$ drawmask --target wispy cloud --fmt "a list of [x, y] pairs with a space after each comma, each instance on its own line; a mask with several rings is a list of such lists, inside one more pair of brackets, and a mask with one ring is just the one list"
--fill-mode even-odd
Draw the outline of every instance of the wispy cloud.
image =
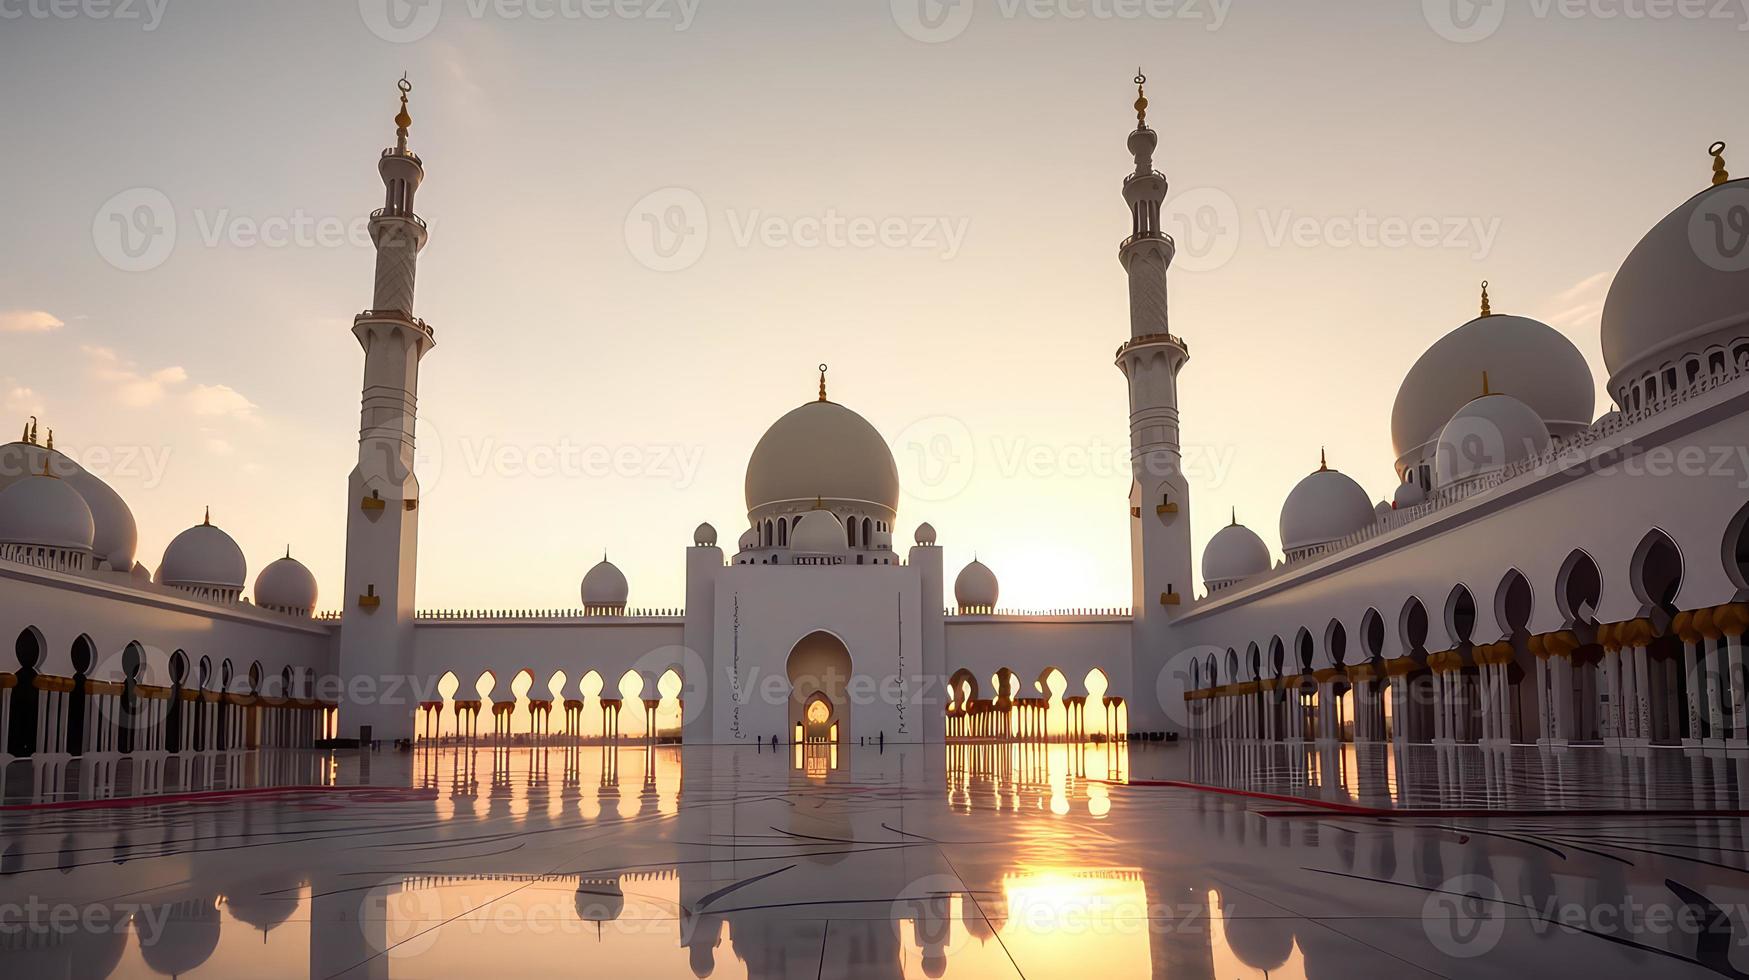
[[1553, 297], [1547, 308], [1551, 311], [1546, 318], [1547, 322], [1559, 328], [1576, 328], [1595, 324], [1601, 315], [1611, 278], [1610, 272], [1604, 271], [1584, 278]]
[[185, 396], [185, 404], [194, 414], [202, 416], [226, 416], [242, 419], [253, 419], [257, 407], [243, 395], [226, 385], [211, 385], [197, 384]]
[[93, 376], [106, 387], [119, 403], [128, 408], [146, 408], [160, 403], [178, 386], [187, 380], [187, 372], [179, 366], [171, 366], [148, 372], [142, 372], [111, 348], [93, 345], [82, 345], [81, 350], [89, 360]]
[[43, 333], [60, 329], [65, 325], [63, 321], [46, 311], [36, 310], [15, 309], [0, 312], [0, 333]]

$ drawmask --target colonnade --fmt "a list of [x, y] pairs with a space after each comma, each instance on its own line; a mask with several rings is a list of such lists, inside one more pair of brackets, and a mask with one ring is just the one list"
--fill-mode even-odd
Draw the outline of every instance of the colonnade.
[[1520, 634], [1487, 644], [1464, 643], [1453, 649], [1200, 688], [1185, 693], [1187, 726], [1199, 737], [1290, 742], [1306, 740], [1451, 744], [1600, 744], [1626, 750], [1654, 746], [1749, 749], [1744, 639], [1749, 630], [1749, 603], [1736, 602], [1603, 624], [1577, 624], [1541, 634]]

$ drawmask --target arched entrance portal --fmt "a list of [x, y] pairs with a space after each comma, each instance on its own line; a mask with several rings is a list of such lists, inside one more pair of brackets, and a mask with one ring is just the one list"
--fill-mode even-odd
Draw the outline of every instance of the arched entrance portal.
[[790, 691], [788, 712], [789, 730], [796, 741], [846, 743], [850, 737], [851, 707], [847, 694], [847, 688], [851, 673], [851, 660], [848, 649], [838, 637], [825, 631], [818, 631], [805, 637], [795, 645], [788, 658], [787, 669]]

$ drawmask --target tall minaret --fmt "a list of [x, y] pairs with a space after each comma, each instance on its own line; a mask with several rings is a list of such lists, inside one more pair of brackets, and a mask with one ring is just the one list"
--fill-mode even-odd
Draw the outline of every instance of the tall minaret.
[[1137, 72], [1137, 127], [1126, 141], [1136, 167], [1124, 180], [1123, 195], [1132, 215], [1131, 235], [1120, 245], [1119, 258], [1128, 275], [1131, 313], [1131, 338], [1120, 348], [1115, 362], [1128, 381], [1132, 458], [1131, 523], [1135, 677], [1130, 709], [1132, 725], [1145, 731], [1173, 727], [1170, 718], [1183, 716], [1170, 710], [1160, 717], [1155, 680], [1168, 655], [1170, 617], [1192, 588], [1187, 485], [1182, 473], [1176, 376], [1188, 359], [1186, 343], [1169, 332], [1167, 272], [1176, 251], [1173, 239], [1162, 231], [1161, 212], [1168, 186], [1166, 178], [1152, 166], [1158, 135], [1146, 124], [1145, 76]]
[[395, 146], [383, 151], [377, 167], [386, 188], [385, 206], [371, 214], [370, 229], [377, 253], [373, 307], [355, 317], [353, 332], [365, 351], [358, 464], [349, 478], [345, 592], [338, 667], [348, 692], [340, 710], [339, 737], [391, 740], [412, 737], [418, 694], [411, 688], [419, 487], [414, 471], [418, 365], [434, 344], [433, 332], [413, 314], [417, 256], [428, 240], [426, 224], [414, 211], [414, 199], [424, 175], [421, 159], [408, 148], [410, 83], [403, 77]]

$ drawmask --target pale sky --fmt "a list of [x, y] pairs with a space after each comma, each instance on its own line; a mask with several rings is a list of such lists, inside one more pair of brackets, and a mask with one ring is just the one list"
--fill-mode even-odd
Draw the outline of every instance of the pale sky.
[[[951, 575], [976, 552], [1002, 578], [1004, 607], [1127, 605], [1127, 404], [1111, 354], [1128, 335], [1126, 284], [1114, 250], [1129, 228], [1121, 193], [1136, 65], [1144, 66], [1181, 252], [1171, 280], [1173, 325], [1193, 350], [1181, 384], [1197, 552], [1233, 508], [1275, 548], [1280, 503], [1327, 445], [1331, 463], [1381, 498], [1394, 487], [1388, 417], [1399, 379], [1430, 342], [1475, 314], [1478, 280], [1491, 279], [1495, 311], [1542, 317], [1576, 341], [1601, 379], [1597, 316], [1610, 277], [1643, 231], [1708, 181], [1707, 144], [1724, 138], [1749, 170], [1749, 131], [1738, 101], [1749, 17], [1736, 3], [1698, 18], [1629, 16], [1618, 0], [1554, 3], [1020, 0], [783, 3], [760, 0], [431, 0], [391, 22], [386, 0], [328, 2], [0, 0], [0, 80], [13, 95], [1, 131], [6, 233], [0, 240], [0, 421], [9, 437], [30, 413], [125, 496], [139, 519], [146, 564], [208, 505], [258, 570], [288, 545], [318, 574], [324, 610], [340, 605], [347, 475], [355, 458], [362, 359], [349, 319], [371, 303], [372, 252], [356, 231], [383, 196], [374, 161], [392, 138], [396, 78], [413, 79], [413, 145], [428, 169], [417, 207], [432, 225], [416, 310], [438, 331], [422, 373], [421, 608], [575, 606], [580, 576], [605, 550], [628, 574], [634, 606], [678, 606], [692, 527], [708, 519], [730, 547], [744, 526], [743, 465], [765, 426], [814, 394], [816, 363], [830, 362], [832, 397], [866, 416], [892, 442], [905, 487], [896, 540], [926, 519], [939, 529]], [[1394, 228], [1429, 221], [1423, 241], [1396, 241]], [[671, 219], [696, 231], [676, 253], [671, 235]]]

